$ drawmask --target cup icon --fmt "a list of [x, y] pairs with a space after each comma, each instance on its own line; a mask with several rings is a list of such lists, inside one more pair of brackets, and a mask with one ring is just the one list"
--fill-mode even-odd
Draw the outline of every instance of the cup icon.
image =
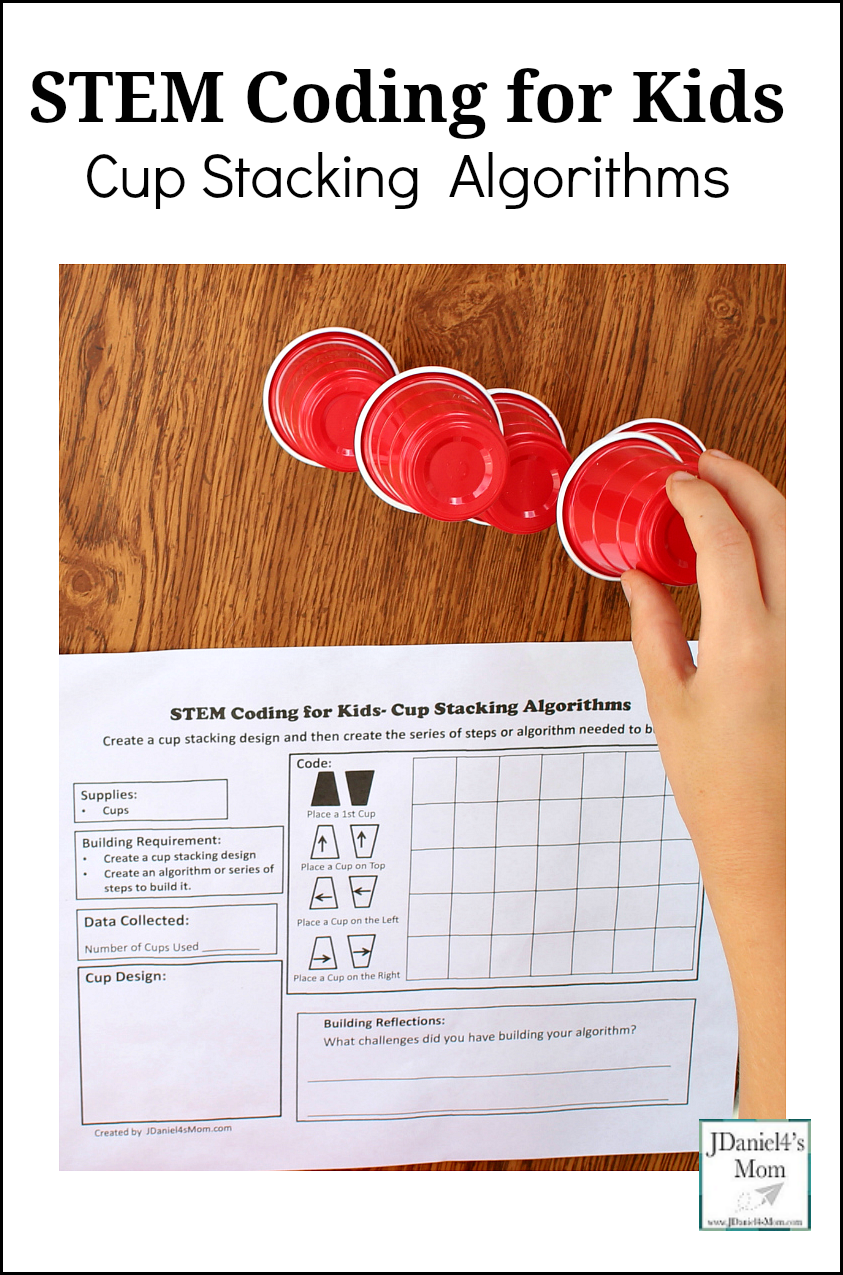
[[500, 413], [509, 457], [509, 473], [499, 498], [474, 520], [513, 534], [529, 534], [547, 529], [555, 522], [557, 500], [563, 477], [572, 463], [559, 422], [547, 406], [529, 394], [509, 389], [494, 389], [489, 392]]
[[354, 443], [359, 471], [373, 492], [393, 507], [444, 521], [465, 521], [486, 509], [499, 496], [507, 477], [509, 462], [500, 415], [494, 402], [485, 389], [467, 375], [449, 368], [429, 367], [409, 370], [391, 379], [374, 392], [359, 417]]
[[561, 540], [572, 559], [588, 573], [602, 579], [617, 580], [626, 569], [641, 569], [666, 585], [687, 585], [696, 581], [696, 556], [682, 518], [669, 501], [665, 487], [668, 476], [680, 469], [696, 474], [696, 461], [683, 461], [672, 445], [654, 436], [631, 430], [612, 433], [591, 446], [575, 460], [565, 476], [557, 505], [557, 523]]
[[397, 373], [397, 364], [382, 346], [364, 333], [349, 329], [335, 327], [316, 330], [303, 334], [287, 345], [274, 360], [265, 380], [263, 401], [265, 419], [275, 439], [291, 456], [310, 464], [344, 472], [355, 471], [354, 432], [360, 411], [374, 391]]

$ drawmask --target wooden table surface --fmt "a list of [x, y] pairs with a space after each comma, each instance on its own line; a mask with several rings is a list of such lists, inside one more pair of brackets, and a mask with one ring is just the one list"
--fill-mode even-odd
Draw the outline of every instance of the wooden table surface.
[[[473, 524], [445, 524], [403, 514], [378, 501], [356, 474], [340, 474], [295, 462], [273, 441], [262, 419], [263, 376], [277, 352], [293, 337], [316, 327], [338, 325], [366, 330], [389, 350], [402, 370], [418, 365], [453, 365], [487, 385], [522, 389], [544, 400], [560, 419], [573, 455], [623, 421], [650, 415], [682, 421], [707, 442], [754, 465], [784, 489], [784, 267], [773, 265], [552, 266], [380, 265], [213, 266], [67, 265], [60, 274], [61, 520], [60, 650], [69, 653], [224, 647], [629, 640], [628, 611], [619, 586], [589, 577], [567, 560], [555, 530], [519, 538]], [[405, 1166], [439, 1170], [693, 1170], [698, 1156], [683, 1154]], [[674, 590], [691, 638], [700, 619], [697, 590]]]

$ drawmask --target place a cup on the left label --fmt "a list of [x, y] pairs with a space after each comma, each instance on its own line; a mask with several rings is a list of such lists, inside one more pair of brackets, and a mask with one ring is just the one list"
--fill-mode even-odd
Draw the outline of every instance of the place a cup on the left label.
[[275, 359], [265, 379], [263, 402], [266, 422], [277, 442], [292, 456], [309, 464], [344, 472], [357, 470], [354, 444], [355, 428], [362, 408], [377, 389], [397, 374], [397, 365], [385, 349], [365, 333], [350, 329], [334, 327], [314, 330], [300, 336], [286, 346]]

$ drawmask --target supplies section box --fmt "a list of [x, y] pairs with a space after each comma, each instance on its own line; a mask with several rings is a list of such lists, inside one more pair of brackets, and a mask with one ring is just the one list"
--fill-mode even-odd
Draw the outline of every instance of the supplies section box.
[[282, 893], [284, 886], [284, 826], [258, 827], [219, 827], [182, 829], [152, 828], [109, 828], [74, 832], [77, 899], [134, 899], [158, 901], [162, 895], [171, 897], [252, 895]]
[[177, 820], [228, 819], [228, 781], [224, 779], [169, 781], [126, 781], [73, 783], [74, 823], [118, 822], [128, 820]]
[[278, 946], [278, 907], [275, 903], [251, 904], [203, 905], [190, 907], [87, 909], [77, 911], [77, 953], [79, 961], [110, 960], [116, 957], [140, 960], [200, 957], [277, 955]]
[[686, 999], [482, 1008], [450, 1008], [389, 1012], [357, 1010], [340, 1013], [298, 1013], [298, 1121], [329, 1121], [411, 1119], [423, 1116], [484, 1115], [614, 1107], [681, 1105], [687, 1103], [696, 1000]]
[[280, 961], [221, 961], [204, 963], [81, 966], [78, 973], [81, 1108], [82, 1124], [121, 1124], [277, 1117], [281, 1115], [281, 1035], [282, 965]]

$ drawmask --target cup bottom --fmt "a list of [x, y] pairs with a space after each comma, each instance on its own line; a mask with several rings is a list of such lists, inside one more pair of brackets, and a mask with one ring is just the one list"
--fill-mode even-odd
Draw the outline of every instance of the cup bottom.
[[430, 517], [445, 521], [461, 521], [485, 510], [499, 495], [508, 471], [508, 458], [502, 436], [466, 426], [430, 428], [402, 458], [400, 464], [401, 488], [412, 506]]
[[514, 534], [529, 534], [547, 529], [555, 522], [557, 500], [563, 477], [571, 463], [570, 457], [557, 437], [552, 439], [549, 431], [545, 434], [522, 435], [506, 437], [509, 454], [509, 474], [498, 499], [484, 511], [483, 518], [498, 529]]

